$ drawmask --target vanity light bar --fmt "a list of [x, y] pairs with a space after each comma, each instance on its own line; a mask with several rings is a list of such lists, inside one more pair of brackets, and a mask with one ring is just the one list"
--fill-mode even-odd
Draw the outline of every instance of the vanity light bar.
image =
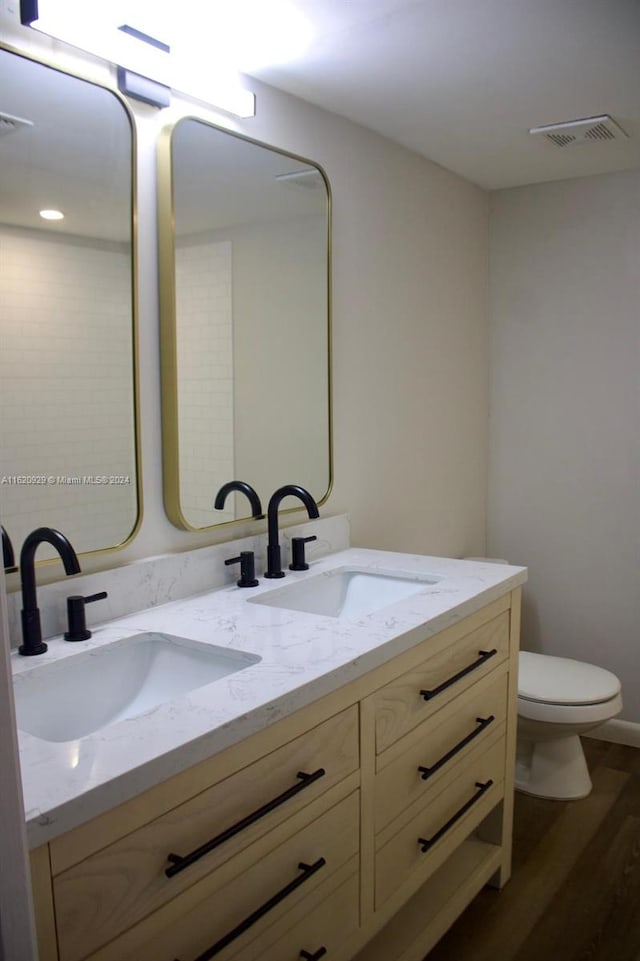
[[[165, 85], [120, 66], [117, 66], [117, 81], [119, 90], [129, 96], [156, 107], [166, 107], [170, 105], [171, 88]], [[171, 53], [169, 45], [127, 24], [119, 25], [118, 30], [167, 54]]]
[[252, 92], [243, 88], [235, 77], [211, 79], [193, 75], [194, 64], [172, 55], [169, 45], [128, 24], [106, 22], [95, 16], [96, 11], [86, 12], [87, 4], [75, 3], [78, 13], [73, 16], [73, 3], [57, 0], [20, 0], [20, 21], [23, 26], [31, 27], [118, 66], [121, 73], [117, 81], [122, 92], [156, 106], [168, 106], [171, 90], [236, 117], [247, 118], [255, 115], [255, 97]]

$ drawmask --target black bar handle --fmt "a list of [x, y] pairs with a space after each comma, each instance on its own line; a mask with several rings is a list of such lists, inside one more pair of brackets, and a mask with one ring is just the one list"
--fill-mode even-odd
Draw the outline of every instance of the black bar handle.
[[323, 946], [316, 951], [312, 954], [306, 950], [302, 950], [299, 955], [299, 959], [304, 959], [304, 961], [318, 961], [327, 954], [327, 949]]
[[250, 814], [245, 817], [184, 857], [170, 852], [166, 859], [171, 862], [171, 866], [165, 870], [165, 875], [170, 878], [182, 871], [219, 846], [293, 797], [326, 774], [325, 768], [320, 768], [311, 774], [299, 771], [296, 776], [300, 781]]
[[231, 931], [195, 959], [193, 961], [209, 961], [286, 898], [309, 879], [326, 864], [326, 860], [322, 857], [310, 865], [300, 862], [297, 869], [304, 872], [295, 878], [242, 921]]
[[466, 802], [462, 806], [430, 839], [418, 838], [418, 842], [421, 846], [421, 852], [425, 853], [446, 834], [451, 827], [475, 804], [494, 783], [492, 778], [483, 783], [477, 781], [475, 785], [478, 789], [474, 795]]
[[425, 690], [420, 690], [420, 694], [426, 702], [439, 694], [471, 672], [475, 670], [489, 659], [497, 654], [497, 648], [489, 651], [478, 651], [478, 657], [472, 664], [468, 665], [433, 689]]
[[495, 720], [495, 716], [491, 715], [486, 718], [476, 717], [476, 722], [479, 726], [469, 733], [430, 767], [422, 766], [418, 767], [422, 780], [426, 780], [449, 761], [467, 745], [471, 742], [487, 727]]

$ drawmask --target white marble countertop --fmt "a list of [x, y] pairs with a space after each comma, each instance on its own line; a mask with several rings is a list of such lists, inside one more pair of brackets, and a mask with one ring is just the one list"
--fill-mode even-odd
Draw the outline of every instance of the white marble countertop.
[[[361, 676], [525, 582], [527, 569], [505, 565], [351, 548], [312, 562], [308, 572], [290, 573], [283, 580], [261, 580], [258, 588], [243, 590], [233, 585], [149, 609], [94, 628], [91, 640], [71, 645], [59, 637], [48, 640], [49, 652], [35, 659], [11, 654], [15, 685], [28, 683], [28, 673], [45, 665], [140, 632], [157, 631], [258, 655], [261, 661], [138, 716], [115, 723], [78, 740], [54, 743], [18, 731], [29, 844], [34, 847], [86, 821], [273, 723]], [[408, 598], [353, 621], [250, 603], [259, 595], [340, 567], [435, 575], [442, 579]]]

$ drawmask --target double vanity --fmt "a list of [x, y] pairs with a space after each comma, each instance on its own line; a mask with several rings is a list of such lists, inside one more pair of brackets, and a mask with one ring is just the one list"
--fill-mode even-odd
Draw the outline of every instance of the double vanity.
[[208, 959], [419, 961], [486, 882], [501, 885], [509, 878], [520, 586], [526, 577], [523, 568], [351, 548], [311, 559], [310, 569], [245, 591], [232, 584], [123, 616], [93, 628], [92, 638], [78, 646], [53, 637], [41, 659], [14, 657], [16, 704], [41, 961], [204, 961]]
[[[246, 493], [245, 476], [262, 496], [275, 490], [268, 512], [269, 552], [261, 535], [39, 585], [36, 605], [34, 555], [44, 530], [62, 529], [80, 556], [126, 546], [141, 525], [137, 344], [135, 132], [139, 120], [117, 92], [0, 45], [1, 106], [16, 127], [1, 149], [7, 201], [0, 212], [0, 239], [15, 275], [31, 276], [33, 262], [41, 265], [33, 299], [7, 300], [0, 397], [6, 566], [14, 567], [9, 538], [22, 547], [23, 654], [12, 652], [19, 747], [41, 961], [419, 961], [487, 881], [502, 886], [509, 877], [522, 568], [351, 548], [340, 518], [304, 524], [280, 561], [277, 511], [304, 488], [314, 506], [325, 502], [332, 485], [330, 357], [331, 191], [324, 170], [309, 160], [190, 115], [165, 123], [157, 142], [157, 210], [164, 504], [168, 520], [183, 531], [205, 534], [222, 523], [257, 521], [262, 509], [228, 493]], [[40, 196], [51, 193], [50, 156], [58, 156], [56, 190], [68, 203], [54, 227], [34, 216]], [[20, 644], [20, 597], [8, 595], [10, 634]], [[37, 331], [24, 370], [24, 330]], [[65, 357], [62, 385], [53, 357]], [[25, 376], [40, 387], [25, 394]], [[70, 292], [59, 277], [74, 278]]]

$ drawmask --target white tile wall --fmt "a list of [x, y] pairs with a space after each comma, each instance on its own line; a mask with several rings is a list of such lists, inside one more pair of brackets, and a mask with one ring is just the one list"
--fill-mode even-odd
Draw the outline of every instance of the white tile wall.
[[180, 495], [183, 514], [193, 526], [198, 527], [235, 519], [234, 498], [230, 495], [223, 512], [213, 511], [213, 501], [220, 486], [234, 477], [233, 343], [231, 282], [232, 260], [231, 241], [204, 242], [180, 246], [176, 253], [177, 346], [179, 377]]
[[[134, 461], [130, 252], [74, 239], [50, 238], [43, 232], [0, 226], [0, 448], [0, 498], [4, 520], [17, 550], [28, 532], [41, 524], [62, 529], [79, 552], [126, 540], [136, 518]], [[104, 475], [130, 476], [130, 484], [11, 483], [7, 477], [92, 477]], [[88, 505], [89, 510], [78, 510], [78, 504]], [[37, 556], [47, 556], [47, 546]]]

